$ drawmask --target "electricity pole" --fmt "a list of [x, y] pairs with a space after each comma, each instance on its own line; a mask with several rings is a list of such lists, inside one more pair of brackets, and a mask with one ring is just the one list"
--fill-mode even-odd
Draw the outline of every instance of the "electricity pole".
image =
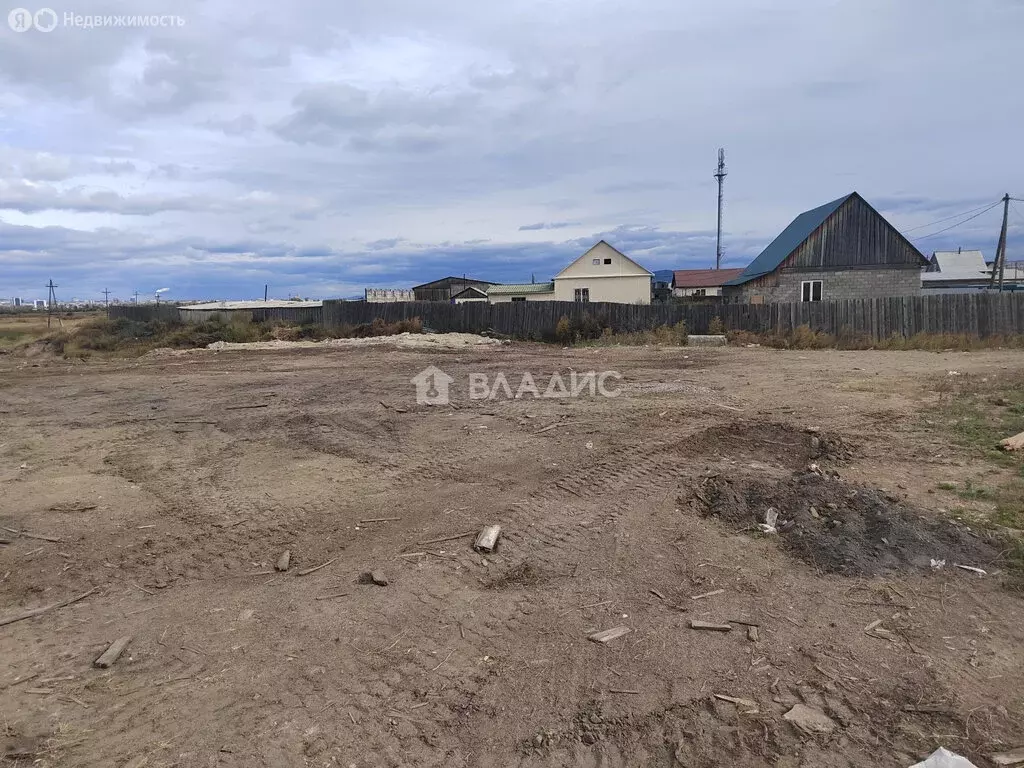
[[105, 297], [105, 306], [108, 310], [109, 308], [109, 298], [110, 292], [108, 289], [104, 289], [103, 293]]
[[54, 289], [59, 286], [55, 285], [51, 278], [48, 282], [47, 286], [48, 290], [47, 308], [48, 310], [48, 322], [47, 324], [48, 330], [51, 326], [52, 313], [56, 306], [56, 299]]
[[1010, 199], [1010, 195], [1008, 193], [1003, 196], [1004, 209], [1001, 230], [998, 242], [995, 259], [990, 280], [990, 289], [998, 286], [999, 291], [1003, 291], [1003, 283], [1005, 267], [1005, 256], [1007, 240], [1007, 229], [1008, 211]]
[[139, 292], [136, 290], [133, 295], [134, 297], [134, 302], [137, 306], [138, 304], [138, 300]]
[[718, 183], [718, 204], [717, 227], [716, 262], [716, 270], [721, 268], [722, 252], [722, 248], [721, 244], [722, 236], [723, 196], [723, 181], [727, 174], [725, 163], [725, 152], [723, 147], [719, 149], [717, 172], [714, 175]]

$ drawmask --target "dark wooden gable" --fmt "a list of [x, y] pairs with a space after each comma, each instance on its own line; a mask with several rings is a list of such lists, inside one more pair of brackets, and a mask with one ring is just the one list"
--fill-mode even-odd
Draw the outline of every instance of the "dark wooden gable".
[[927, 265], [927, 259], [881, 215], [857, 194], [853, 194], [786, 258], [783, 266], [799, 269], [895, 268], [919, 268]]

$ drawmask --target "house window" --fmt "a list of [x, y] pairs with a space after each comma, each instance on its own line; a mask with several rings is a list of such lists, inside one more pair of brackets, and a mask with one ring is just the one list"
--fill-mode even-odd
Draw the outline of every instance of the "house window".
[[511, 297], [511, 302], [524, 302], [526, 301], [526, 297], [524, 296], [515, 296]]
[[595, 265], [599, 265], [601, 262], [602, 261], [598, 258], [593, 258], [592, 260], [592, 264]]
[[822, 280], [801, 281], [801, 301], [805, 302], [822, 300]]
[[577, 288], [574, 292], [574, 300], [577, 302], [588, 303], [590, 300], [589, 292], [589, 288]]
[[702, 297], [706, 296], [706, 289], [701, 288], [697, 289], [693, 289], [692, 296], [698, 297]]
[[610, 265], [612, 262], [611, 258], [605, 258], [602, 262], [606, 265]]

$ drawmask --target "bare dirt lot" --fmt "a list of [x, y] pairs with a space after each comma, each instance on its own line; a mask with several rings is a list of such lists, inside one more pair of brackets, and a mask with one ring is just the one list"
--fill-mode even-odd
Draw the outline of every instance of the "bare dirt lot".
[[[22, 766], [523, 766], [910, 766], [941, 744], [987, 766], [990, 753], [1024, 745], [1024, 613], [999, 529], [956, 520], [961, 500], [951, 490], [982, 478], [992, 487], [1019, 476], [1020, 463], [994, 463], [942, 429], [957, 390], [1019, 388], [1024, 369], [1021, 353], [785, 352], [758, 349], [620, 348], [572, 349], [514, 344], [453, 351], [379, 347], [193, 353], [131, 361], [77, 363], [0, 356], [0, 539], [0, 620], [87, 594], [82, 600], [0, 627], [0, 708], [6, 761]], [[617, 398], [470, 400], [468, 374], [534, 375], [610, 369], [623, 373]], [[432, 363], [455, 378], [451, 406], [416, 405], [411, 378]], [[474, 553], [472, 534], [491, 522], [504, 529], [497, 552]], [[122, 657], [106, 670], [91, 665], [108, 644], [126, 634], [132, 638]], [[824, 716], [802, 729], [783, 716], [799, 703]], [[622, 625], [632, 631], [606, 644], [588, 642], [588, 634]], [[778, 534], [759, 531], [769, 506], [778, 510]], [[729, 632], [693, 630], [691, 621], [730, 624]], [[387, 577], [386, 587], [361, 577], [372, 568]], [[288, 572], [273, 570], [284, 549], [291, 553]], [[982, 514], [987, 501], [973, 498], [963, 508]]]

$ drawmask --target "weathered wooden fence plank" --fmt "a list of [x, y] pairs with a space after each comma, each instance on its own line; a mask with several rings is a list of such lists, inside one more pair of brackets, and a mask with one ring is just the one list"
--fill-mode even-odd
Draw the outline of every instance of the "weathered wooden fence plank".
[[[979, 293], [971, 294], [901, 297], [784, 304], [716, 304], [704, 303], [647, 305], [559, 302], [517, 302], [491, 305], [482, 301], [454, 305], [443, 302], [378, 303], [325, 301], [322, 307], [273, 307], [248, 309], [241, 316], [258, 322], [268, 320], [333, 327], [361, 325], [379, 319], [387, 323], [419, 317], [425, 327], [439, 331], [480, 332], [490, 330], [516, 338], [533, 339], [551, 338], [561, 317], [579, 321], [587, 316], [616, 332], [634, 332], [685, 321], [690, 333], [706, 334], [714, 318], [719, 317], [727, 330], [788, 333], [803, 324], [818, 332], [856, 336], [880, 340], [893, 336], [908, 337], [918, 333], [964, 334], [977, 337], [1024, 334], [1024, 293]], [[109, 317], [140, 321], [151, 320], [201, 322], [217, 316], [224, 320], [240, 317], [237, 311], [212, 311], [180, 310], [172, 305], [116, 305], [109, 308]]]

